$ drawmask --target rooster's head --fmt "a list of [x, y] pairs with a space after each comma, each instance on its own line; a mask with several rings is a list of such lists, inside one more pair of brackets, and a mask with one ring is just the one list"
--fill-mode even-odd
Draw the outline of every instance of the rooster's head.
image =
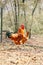
[[22, 30], [23, 29], [25, 28], [23, 23], [21, 26]]

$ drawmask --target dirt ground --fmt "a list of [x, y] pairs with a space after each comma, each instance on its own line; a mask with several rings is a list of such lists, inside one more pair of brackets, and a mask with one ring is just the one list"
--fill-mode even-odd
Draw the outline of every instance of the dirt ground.
[[[39, 35], [38, 36], [37, 35], [31, 37], [32, 38], [27, 41], [24, 45], [17, 46], [17, 45], [13, 44], [13, 42], [10, 40], [9, 39], [3, 40], [3, 42], [2, 43], [0, 43], [0, 65], [43, 65], [43, 36], [39, 36]], [[34, 45], [33, 47], [32, 46], [30, 47], [29, 44]], [[41, 46], [41, 47], [37, 47], [37, 46]], [[36, 45], [36, 47], [34, 47]], [[42, 47], [42, 48], [41, 48]]]

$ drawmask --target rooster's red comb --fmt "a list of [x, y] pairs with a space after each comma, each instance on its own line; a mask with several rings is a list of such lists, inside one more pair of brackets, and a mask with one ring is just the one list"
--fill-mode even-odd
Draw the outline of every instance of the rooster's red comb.
[[21, 28], [24, 29], [24, 24], [23, 25], [22, 23]]

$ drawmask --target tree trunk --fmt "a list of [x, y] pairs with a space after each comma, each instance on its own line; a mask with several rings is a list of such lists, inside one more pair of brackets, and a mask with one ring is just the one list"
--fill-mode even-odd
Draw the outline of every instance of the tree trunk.
[[32, 21], [30, 27], [30, 33], [29, 38], [31, 38], [31, 30], [33, 22], [33, 16], [37, 6], [38, 2], [38, 0], [37, 1], [35, 0], [36, 2], [35, 6], [32, 12]]
[[18, 29], [18, 25], [16, 24], [18, 24], [17, 15], [17, 4], [15, 0], [15, 33], [16, 33]]
[[2, 41], [2, 22], [3, 18], [2, 20], [3, 14], [3, 8], [1, 8], [1, 43]]
[[18, 28], [19, 26], [19, 17], [20, 9], [19, 4], [19, 0], [17, 0], [18, 8]]

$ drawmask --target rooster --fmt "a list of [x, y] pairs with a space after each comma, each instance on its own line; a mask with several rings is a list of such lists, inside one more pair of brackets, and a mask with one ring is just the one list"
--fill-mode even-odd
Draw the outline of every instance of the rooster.
[[24, 44], [28, 39], [29, 32], [28, 31], [25, 35], [24, 30], [24, 25], [22, 24], [19, 28], [17, 33], [12, 33], [8, 31], [7, 33], [6, 31], [6, 36], [12, 40], [13, 40], [16, 45], [20, 45], [21, 43]]

